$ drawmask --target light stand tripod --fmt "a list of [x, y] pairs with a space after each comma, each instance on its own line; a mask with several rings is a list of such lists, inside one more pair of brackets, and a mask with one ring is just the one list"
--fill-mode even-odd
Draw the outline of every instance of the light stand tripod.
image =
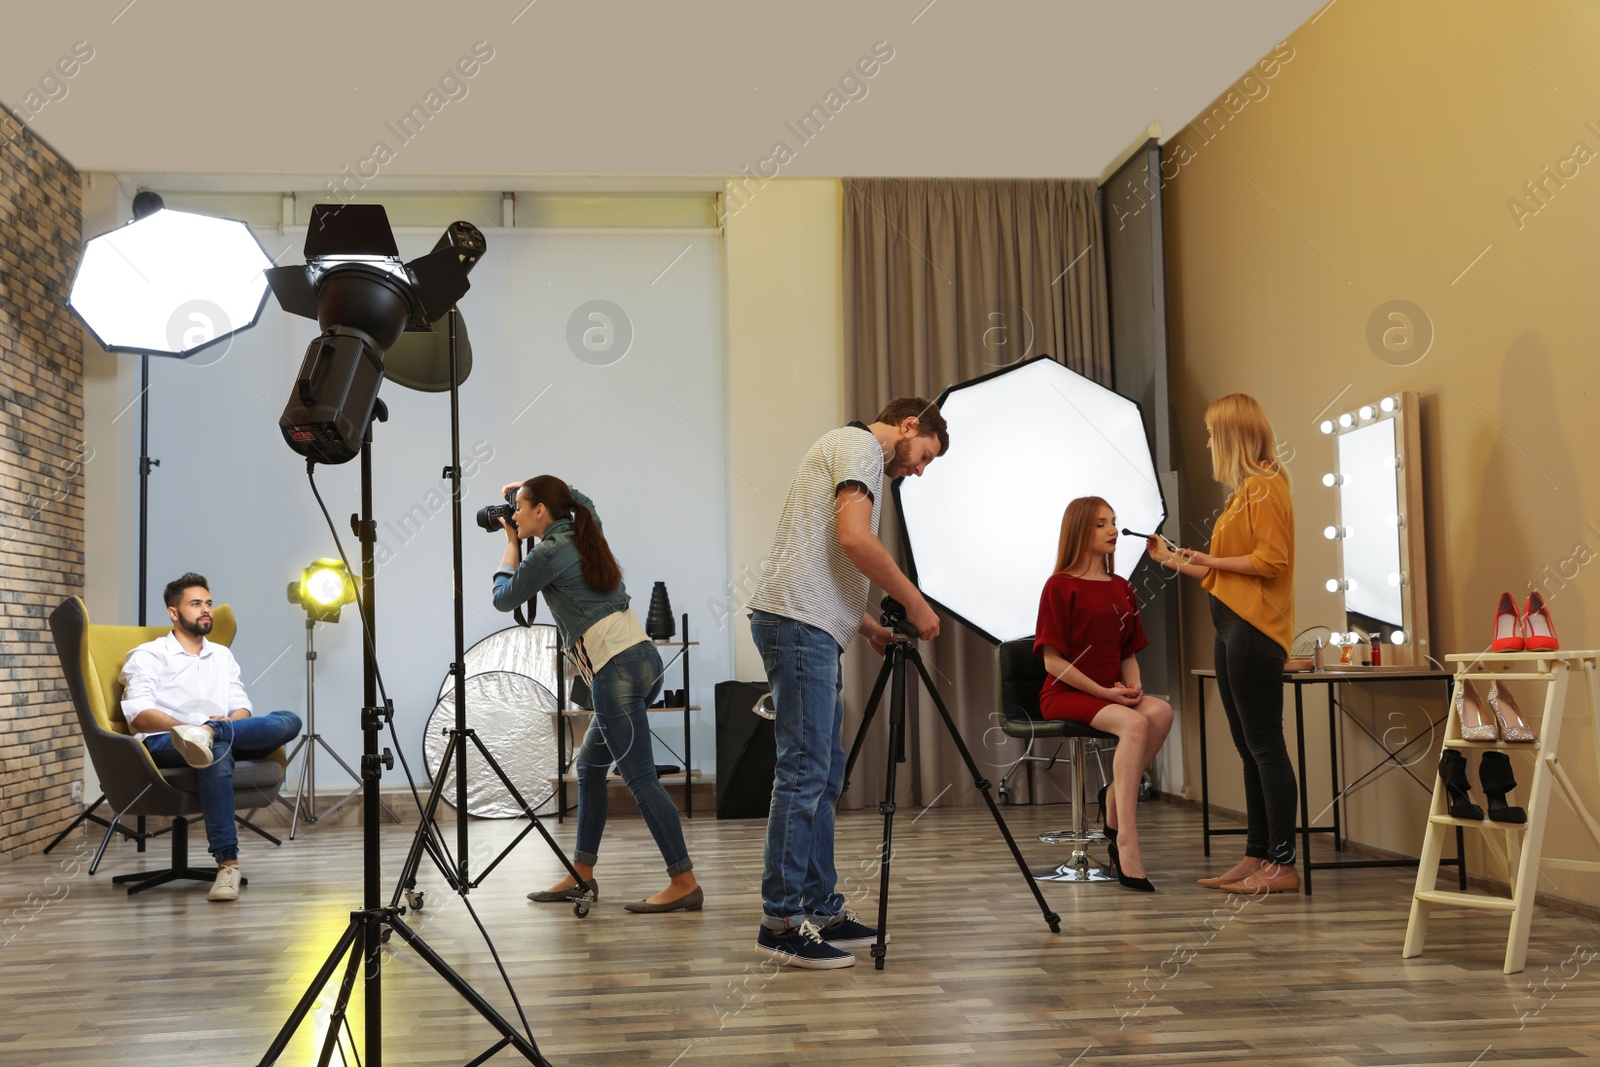
[[[294, 840], [302, 813], [307, 824], [311, 824], [331, 815], [361, 792], [360, 784], [319, 815], [316, 810], [314, 761], [318, 744], [359, 784], [361, 778], [316, 730], [315, 713], [315, 664], [317, 657], [314, 646], [314, 628], [316, 621], [308, 615], [306, 623], [307, 729], [287, 758], [286, 765], [291, 764], [303, 748], [305, 756], [300, 772], [295, 799], [292, 806], [280, 796], [274, 799], [292, 809], [289, 839]], [[386, 801], [379, 800], [382, 810], [395, 823], [401, 820]]]
[[[363, 805], [363, 909], [351, 913], [350, 922], [260, 1061], [259, 1067], [275, 1065], [343, 957], [348, 957], [319, 1057], [319, 1067], [326, 1067], [340, 1042], [340, 1033], [349, 1029], [346, 1012], [359, 967], [363, 962], [366, 1066], [382, 1067], [381, 946], [395, 932], [502, 1036], [498, 1042], [470, 1063], [481, 1064], [509, 1045], [538, 1067], [550, 1067], [531, 1039], [515, 1029], [400, 918], [396, 907], [381, 905], [381, 854], [378, 835], [380, 805], [379, 785], [384, 767], [393, 767], [393, 754], [386, 749], [379, 755], [378, 734], [393, 717], [392, 704], [378, 702], [374, 625], [374, 548], [377, 524], [372, 520], [371, 470], [371, 430], [369, 424], [361, 450], [361, 515], [351, 521], [361, 543], [362, 585], [360, 603], [364, 630], [361, 780]], [[388, 414], [379, 400], [372, 419], [382, 422]]]
[[1000, 830], [1052, 933], [1060, 933], [1060, 917], [1051, 911], [992, 796], [989, 782], [978, 769], [924, 664], [916, 644], [917, 632], [906, 620], [904, 606], [886, 595], [881, 602], [881, 622], [895, 633], [895, 638], [885, 651], [884, 662], [864, 710], [863, 717], [846, 764], [844, 789], [848, 790], [850, 775], [877, 711], [886, 686], [890, 686], [889, 742], [886, 760], [885, 798], [878, 807], [884, 818], [880, 863], [878, 939], [869, 949], [876, 969], [884, 969], [886, 958], [887, 925], [897, 764], [905, 760], [906, 662], [914, 665], [946, 728]]
[[[459, 413], [460, 357], [458, 336], [459, 310], [453, 306], [448, 314], [452, 461], [442, 474], [451, 479], [454, 594], [454, 659], [449, 668], [455, 687], [455, 725], [449, 730], [445, 754], [437, 771], [390, 906], [397, 907], [403, 894], [412, 910], [422, 910], [426, 894], [417, 888], [417, 872], [423, 851], [427, 851], [453, 891], [464, 894], [476, 887], [536, 828], [579, 886], [586, 884], [560, 846], [466, 720], [466, 690], [462, 546], [460, 431]], [[530, 822], [474, 880], [470, 872], [467, 785], [467, 756], [469, 740], [527, 817]], [[457, 846], [454, 864], [445, 849], [435, 817], [451, 767], [455, 769]], [[574, 914], [585, 917], [595, 894], [586, 889], [574, 903]]]

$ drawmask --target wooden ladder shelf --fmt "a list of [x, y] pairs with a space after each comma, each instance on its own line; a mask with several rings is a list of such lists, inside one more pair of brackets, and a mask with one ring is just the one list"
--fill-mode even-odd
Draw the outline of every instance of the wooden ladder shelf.
[[[1477, 742], [1465, 740], [1452, 700], [1443, 746], [1463, 753], [1496, 751], [1532, 757], [1531, 781], [1522, 777], [1528, 768], [1518, 766], [1518, 787], [1525, 797], [1526, 824], [1451, 818], [1446, 788], [1437, 774], [1402, 956], [1408, 959], [1422, 954], [1432, 905], [1441, 904], [1482, 909], [1510, 914], [1510, 923], [1503, 972], [1509, 975], [1523, 971], [1540, 869], [1600, 870], [1600, 861], [1541, 858], [1552, 784], [1600, 847], [1600, 822], [1588, 809], [1558, 757], [1569, 681], [1575, 671], [1587, 690], [1589, 713], [1567, 721], [1589, 721], [1597, 772], [1600, 768], [1600, 650], [1452, 655], [1445, 658], [1455, 665], [1455, 688], [1458, 693], [1464, 681], [1472, 681], [1485, 701], [1490, 682], [1528, 682], [1545, 682], [1543, 709], [1528, 725], [1538, 734], [1535, 743]], [[1435, 887], [1443, 848], [1454, 827], [1468, 827], [1489, 833], [1491, 841], [1499, 839], [1507, 870], [1514, 871], [1510, 899], [1486, 894], [1443, 891]], [[1534, 714], [1531, 700], [1524, 713]], [[1479, 929], [1462, 924], [1457, 930]]]

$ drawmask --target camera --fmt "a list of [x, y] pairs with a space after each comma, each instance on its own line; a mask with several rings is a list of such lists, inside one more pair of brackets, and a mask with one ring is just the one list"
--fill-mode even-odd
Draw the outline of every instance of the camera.
[[881, 613], [880, 618], [882, 625], [899, 634], [915, 639], [919, 636], [917, 629], [908, 621], [906, 607], [891, 596], [885, 595], [880, 602]]
[[477, 525], [487, 532], [494, 533], [503, 530], [501, 519], [509, 521], [515, 510], [518, 488], [507, 489], [504, 495], [505, 503], [486, 506], [477, 511], [475, 520]]

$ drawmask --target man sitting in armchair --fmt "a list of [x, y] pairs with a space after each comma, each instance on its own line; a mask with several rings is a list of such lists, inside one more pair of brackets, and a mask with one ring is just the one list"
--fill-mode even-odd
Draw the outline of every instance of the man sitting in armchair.
[[200, 803], [210, 851], [220, 868], [207, 898], [212, 901], [236, 901], [243, 878], [239, 869], [233, 782], [235, 759], [261, 759], [294, 739], [301, 730], [301, 718], [288, 710], [255, 717], [240, 680], [240, 669], [229, 648], [206, 640], [212, 628], [212, 602], [206, 578], [191, 571], [166, 585], [163, 598], [174, 627], [169, 635], [136, 647], [126, 658], [121, 677], [125, 689], [121, 706], [126, 721], [160, 768], [194, 767], [198, 770]]

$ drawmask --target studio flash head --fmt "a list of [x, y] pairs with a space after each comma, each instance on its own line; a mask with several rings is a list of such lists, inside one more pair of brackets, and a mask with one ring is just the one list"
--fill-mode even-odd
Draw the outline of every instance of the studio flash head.
[[454, 223], [430, 254], [403, 263], [384, 209], [376, 204], [315, 205], [312, 209], [302, 266], [275, 267], [264, 273], [284, 310], [316, 320], [323, 332], [308, 346], [291, 396], [280, 419], [280, 430], [291, 449], [318, 463], [345, 463], [359, 454], [385, 375], [385, 355], [408, 331], [426, 333], [468, 290], [467, 274], [485, 250], [482, 235], [468, 223]]
[[477, 525], [486, 532], [493, 533], [503, 530], [501, 519], [510, 521], [516, 506], [516, 498], [520, 487], [506, 490], [504, 497], [505, 503], [486, 506], [477, 511], [475, 519]]

